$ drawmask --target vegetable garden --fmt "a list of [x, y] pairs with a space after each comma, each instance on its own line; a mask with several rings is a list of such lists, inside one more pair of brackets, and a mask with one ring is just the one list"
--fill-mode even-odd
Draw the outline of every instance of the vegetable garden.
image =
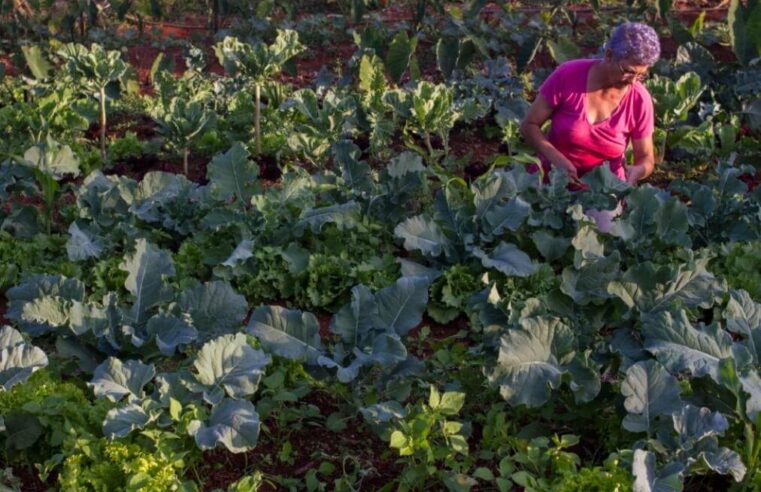
[[[502, 2], [417, 0], [253, 1], [12, 1], [0, 1], [0, 393], [0, 491], [512, 490], [595, 491], [761, 490], [761, 139], [761, 4], [757, 1]], [[648, 22], [662, 35], [663, 56], [646, 83], [656, 107], [657, 173], [635, 188], [622, 183], [604, 165], [583, 177], [586, 191], [571, 191], [565, 173], [528, 173], [536, 158], [519, 136], [519, 123], [541, 82], [560, 61], [596, 54], [613, 26], [626, 20]], [[621, 199], [627, 205], [609, 233], [601, 232], [583, 210], [615, 208]]]

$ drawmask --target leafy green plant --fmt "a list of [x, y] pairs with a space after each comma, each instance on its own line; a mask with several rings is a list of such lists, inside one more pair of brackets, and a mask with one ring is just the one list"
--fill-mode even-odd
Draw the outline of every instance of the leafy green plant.
[[450, 322], [462, 313], [470, 297], [482, 288], [482, 284], [474, 274], [471, 268], [463, 265], [454, 265], [443, 273], [444, 274], [431, 284], [431, 296], [427, 309], [428, 314], [436, 321], [443, 324]]
[[114, 140], [109, 146], [108, 151], [110, 157], [112, 161], [116, 161], [139, 157], [146, 153], [146, 146], [140, 141], [135, 133], [128, 131], [125, 136]]
[[155, 106], [153, 116], [159, 125], [159, 131], [166, 139], [171, 147], [179, 151], [182, 156], [184, 173], [187, 177], [189, 170], [189, 160], [191, 145], [198, 137], [214, 123], [215, 115], [209, 108], [206, 100], [207, 96], [203, 92], [190, 99], [180, 96], [173, 97], [166, 106]]
[[107, 127], [106, 111], [107, 87], [111, 84], [118, 83], [127, 71], [127, 64], [122, 60], [120, 51], [107, 51], [101, 46], [93, 43], [89, 49], [82, 45], [73, 43], [64, 45], [59, 51], [59, 55], [66, 61], [66, 68], [72, 78], [86, 91], [98, 99], [100, 107], [100, 140], [101, 156], [104, 164], [107, 160], [107, 145], [106, 141]]
[[397, 423], [389, 438], [391, 447], [398, 450], [400, 456], [404, 457], [405, 469], [399, 479], [401, 490], [410, 490], [421, 486], [432, 474], [445, 482], [447, 478], [451, 480], [456, 478], [446, 476], [450, 473], [455, 476], [458, 471], [457, 455], [468, 455], [468, 445], [463, 422], [449, 419], [458, 415], [464, 403], [465, 394], [458, 392], [446, 392], [442, 394], [432, 385], [427, 403], [419, 403], [408, 412], [406, 416]]
[[[435, 162], [443, 155], [448, 154], [449, 133], [461, 115], [453, 103], [453, 90], [442, 84], [435, 85], [426, 81], [420, 81], [410, 92], [403, 95], [404, 99], [400, 98], [398, 103], [393, 105], [395, 113], [405, 119], [406, 124], [405, 128], [424, 140], [425, 151], [411, 141], [407, 145], [428, 157], [431, 162]], [[438, 136], [441, 140], [444, 152], [435, 150], [432, 141], [432, 135]], [[391, 97], [388, 92], [386, 98]]]
[[44, 203], [46, 225], [48, 234], [51, 233], [55, 207], [60, 195], [60, 182], [66, 175], [78, 176], [80, 172], [79, 161], [68, 145], [62, 145], [48, 135], [45, 140], [27, 149], [22, 158], [17, 158], [18, 162], [33, 169], [35, 178]]
[[721, 254], [712, 261], [713, 271], [724, 276], [731, 287], [735, 289], [744, 289], [756, 300], [761, 301], [761, 264], [761, 242], [756, 241], [727, 244], [722, 247]]
[[331, 90], [325, 92], [321, 99], [312, 89], [300, 89], [280, 107], [293, 110], [296, 114], [298, 122], [288, 139], [288, 145], [293, 151], [298, 152], [314, 163], [322, 163], [328, 155], [333, 145], [343, 138], [350, 138], [355, 131], [356, 123], [356, 102], [351, 95], [336, 93]]
[[105, 438], [85, 437], [76, 440], [67, 453], [59, 479], [61, 486], [69, 490], [142, 490], [155, 492], [188, 490], [193, 487], [183, 479], [183, 474], [187, 465], [182, 452], [173, 452], [158, 445], [155, 450], [136, 443], [110, 441]]
[[79, 268], [68, 260], [65, 246], [66, 236], [38, 234], [28, 241], [21, 241], [6, 231], [0, 231], [0, 291], [4, 291], [20, 282], [22, 278], [36, 273], [61, 274], [69, 276], [79, 276]]
[[298, 40], [298, 34], [291, 30], [278, 30], [277, 38], [271, 46], [260, 42], [252, 45], [241, 41], [234, 37], [227, 37], [221, 42], [214, 46], [215, 53], [220, 63], [229, 74], [242, 76], [254, 87], [255, 95], [255, 134], [257, 155], [261, 153], [261, 133], [260, 129], [261, 99], [261, 87], [264, 81], [282, 69], [286, 62], [301, 52], [304, 48]]
[[656, 157], [660, 162], [664, 159], [667, 145], [673, 145], [677, 140], [674, 136], [683, 138], [687, 136], [684, 132], [676, 133], [680, 125], [687, 119], [689, 111], [697, 104], [705, 89], [701, 83], [700, 76], [693, 72], [688, 72], [675, 81], [662, 77], [656, 76], [645, 82], [653, 98], [655, 108], [657, 128], [655, 139], [659, 149]]

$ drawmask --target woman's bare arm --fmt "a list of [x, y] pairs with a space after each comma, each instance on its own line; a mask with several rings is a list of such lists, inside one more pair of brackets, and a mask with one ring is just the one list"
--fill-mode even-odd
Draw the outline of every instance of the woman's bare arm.
[[534, 149], [545, 157], [555, 166], [566, 171], [571, 179], [574, 181], [578, 180], [578, 175], [576, 167], [550, 142], [541, 130], [542, 125], [550, 118], [553, 112], [553, 108], [541, 94], [537, 94], [536, 98], [528, 110], [520, 126], [521, 133], [524, 138]]
[[639, 181], [646, 178], [653, 172], [655, 165], [654, 147], [652, 137], [648, 137], [643, 139], [632, 140], [632, 146], [634, 161], [633, 165], [628, 168], [627, 173], [627, 182], [633, 186]]

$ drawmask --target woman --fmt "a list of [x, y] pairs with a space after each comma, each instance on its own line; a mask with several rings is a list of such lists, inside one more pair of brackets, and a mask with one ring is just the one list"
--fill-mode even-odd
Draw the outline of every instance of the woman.
[[[605, 47], [603, 58], [574, 60], [563, 63], [547, 78], [521, 124], [521, 132], [526, 141], [539, 152], [544, 170], [548, 172], [551, 166], [564, 170], [573, 182], [595, 167], [607, 162], [615, 175], [633, 185], [651, 174], [655, 164], [652, 136], [654, 125], [653, 99], [642, 83], [651, 67], [660, 57], [660, 46], [658, 36], [652, 28], [640, 23], [623, 23], [615, 29]], [[632, 145], [634, 160], [632, 167], [625, 166], [625, 150], [630, 141]], [[547, 137], [542, 133], [541, 127], [549, 118], [552, 126]]]

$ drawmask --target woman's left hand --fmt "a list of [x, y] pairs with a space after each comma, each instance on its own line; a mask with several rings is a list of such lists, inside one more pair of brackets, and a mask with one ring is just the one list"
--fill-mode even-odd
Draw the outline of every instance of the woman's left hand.
[[642, 179], [646, 176], [646, 167], [643, 165], [636, 165], [634, 166], [628, 166], [626, 173], [626, 181], [629, 185], [634, 186]]

